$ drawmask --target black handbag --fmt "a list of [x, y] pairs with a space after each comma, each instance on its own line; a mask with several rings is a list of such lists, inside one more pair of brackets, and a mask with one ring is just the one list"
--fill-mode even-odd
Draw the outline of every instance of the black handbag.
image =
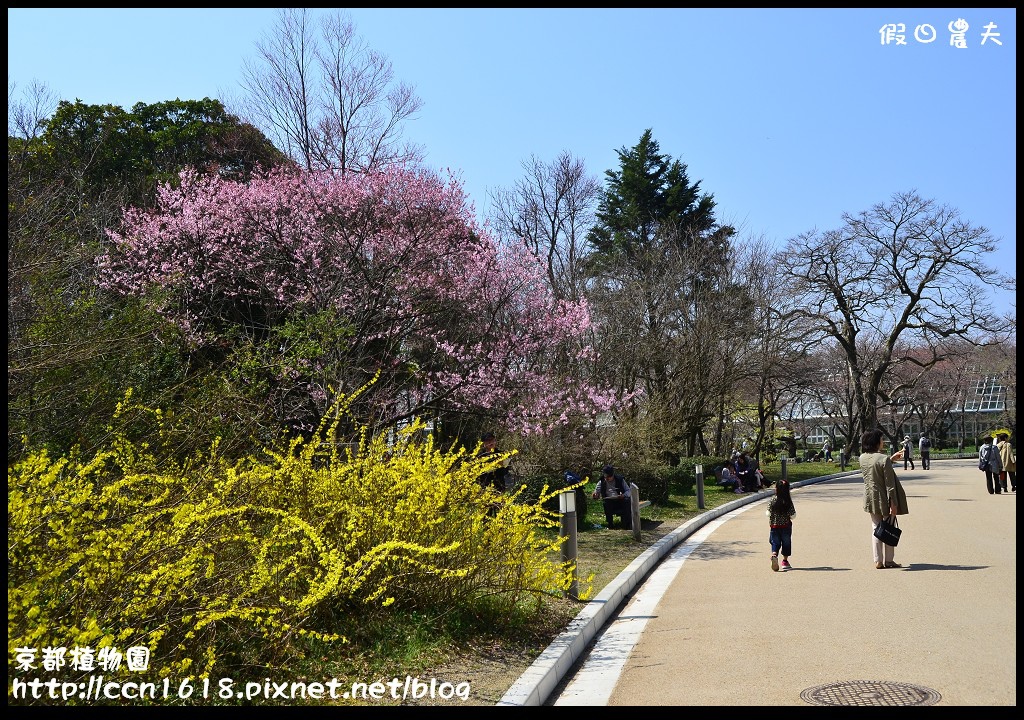
[[883, 518], [880, 523], [876, 526], [873, 532], [874, 537], [882, 541], [884, 544], [897, 547], [902, 531], [898, 526], [896, 516], [893, 515], [888, 518]]

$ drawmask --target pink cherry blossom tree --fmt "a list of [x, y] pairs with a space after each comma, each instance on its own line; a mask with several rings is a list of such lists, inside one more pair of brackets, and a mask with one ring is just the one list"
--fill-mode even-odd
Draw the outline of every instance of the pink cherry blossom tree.
[[413, 417], [473, 416], [489, 418], [515, 432], [531, 434], [586, 422], [615, 402], [611, 394], [588, 383], [580, 370], [589, 365], [591, 351], [584, 339], [591, 319], [585, 301], [555, 300], [545, 280], [545, 267], [526, 247], [499, 246], [476, 221], [459, 182], [419, 168], [396, 168], [365, 174], [315, 173], [282, 169], [257, 174], [245, 184], [185, 171], [178, 187], [162, 187], [155, 210], [126, 209], [119, 229], [109, 231], [110, 251], [100, 258], [100, 283], [110, 291], [144, 296], [182, 331], [195, 355], [235, 364], [231, 378], [267, 390], [267, 404], [284, 424], [310, 429], [335, 398], [377, 378], [358, 410], [362, 421], [385, 426]]

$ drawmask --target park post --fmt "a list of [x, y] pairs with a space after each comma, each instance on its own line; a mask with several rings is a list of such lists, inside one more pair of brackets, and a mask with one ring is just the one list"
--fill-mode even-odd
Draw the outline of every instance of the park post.
[[695, 464], [696, 477], [697, 501], [698, 509], [705, 510], [704, 493], [704, 476], [702, 464]]
[[640, 511], [639, 488], [635, 483], [630, 483], [630, 495], [629, 499], [631, 518], [632, 536], [637, 540], [641, 540], [641, 526]]
[[561, 514], [561, 537], [565, 538], [561, 545], [561, 557], [563, 563], [571, 562], [572, 574], [572, 581], [566, 595], [573, 600], [578, 600], [579, 587], [578, 582], [577, 557], [578, 553], [576, 507], [576, 494], [574, 490], [559, 493], [559, 506]]
[[787, 467], [788, 457], [784, 455], [780, 456], [781, 470], [781, 477], [783, 481], [788, 481], [788, 469]]

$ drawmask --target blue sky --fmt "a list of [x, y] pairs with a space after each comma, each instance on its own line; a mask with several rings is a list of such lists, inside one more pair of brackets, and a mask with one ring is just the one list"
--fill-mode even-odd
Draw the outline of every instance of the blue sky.
[[[1016, 276], [1016, 11], [1010, 8], [672, 9], [353, 9], [346, 9], [366, 43], [391, 59], [396, 78], [413, 85], [425, 106], [406, 126], [406, 137], [426, 147], [428, 165], [458, 173], [482, 216], [489, 190], [510, 187], [523, 175], [521, 163], [532, 155], [548, 162], [565, 150], [582, 159], [596, 178], [618, 166], [617, 150], [635, 145], [648, 127], [664, 152], [686, 164], [690, 178], [715, 197], [719, 220], [736, 225], [744, 236], [762, 237], [778, 245], [801, 232], [839, 227], [843, 212], [857, 213], [908, 189], [959, 209], [972, 224], [986, 226], [1000, 242], [992, 263]], [[255, 41], [274, 28], [275, 9], [8, 9], [9, 85], [42, 81], [62, 99], [124, 106], [168, 100], [239, 97], [242, 62], [255, 56]], [[882, 44], [882, 27], [903, 23], [906, 44]], [[965, 47], [951, 45], [949, 25], [966, 20]], [[915, 39], [914, 28], [930, 25], [937, 31], [932, 43]], [[1012, 296], [1000, 294], [997, 306], [1007, 310]], [[981, 41], [987, 24], [997, 36]]]

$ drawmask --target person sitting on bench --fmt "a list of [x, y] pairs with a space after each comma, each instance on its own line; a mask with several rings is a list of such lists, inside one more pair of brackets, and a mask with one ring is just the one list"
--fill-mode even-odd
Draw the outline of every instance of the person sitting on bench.
[[742, 494], [744, 492], [738, 479], [729, 464], [716, 468], [715, 472], [718, 479], [718, 484], [723, 487], [738, 494]]
[[621, 519], [621, 528], [630, 530], [632, 526], [632, 518], [629, 488], [621, 474], [616, 474], [612, 465], [606, 465], [603, 470], [603, 475], [597, 485], [593, 494], [594, 499], [602, 498], [608, 529], [612, 528], [614, 516], [619, 515]]
[[733, 468], [734, 473], [739, 483], [741, 489], [745, 492], [755, 492], [760, 489], [760, 484], [758, 479], [751, 464], [751, 459], [745, 453], [734, 459]]

